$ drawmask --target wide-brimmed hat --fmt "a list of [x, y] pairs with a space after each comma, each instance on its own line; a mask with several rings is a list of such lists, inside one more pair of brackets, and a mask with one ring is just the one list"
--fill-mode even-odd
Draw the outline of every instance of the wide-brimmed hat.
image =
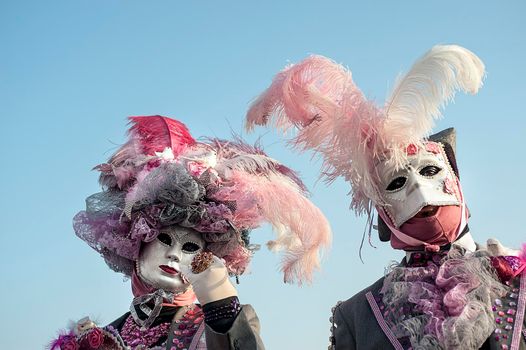
[[258, 145], [252, 147], [236, 137], [231, 141], [215, 139], [196, 141], [182, 122], [160, 116], [130, 117], [129, 140], [105, 163], [97, 165], [94, 169], [101, 171], [100, 180], [103, 190], [86, 198], [86, 209], [74, 216], [74, 228], [77, 235], [102, 255], [112, 270], [131, 276], [142, 243], [154, 240], [161, 227], [175, 225], [191, 228], [201, 233], [210, 251], [224, 260], [230, 273], [238, 275], [245, 271], [256, 247], [249, 242], [249, 231], [268, 221], [277, 233], [277, 239], [267, 243], [271, 249], [284, 251], [282, 268], [286, 282], [310, 280], [313, 270], [318, 267], [320, 250], [330, 244], [331, 235], [329, 224], [321, 212], [307, 197], [307, 191], [295, 172], [266, 155]]

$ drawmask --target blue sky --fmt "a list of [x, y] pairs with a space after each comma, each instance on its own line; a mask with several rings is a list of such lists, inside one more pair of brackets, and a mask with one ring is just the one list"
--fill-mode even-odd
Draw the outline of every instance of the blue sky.
[[[182, 120], [196, 136], [229, 137], [231, 129], [240, 133], [248, 105], [270, 82], [273, 75], [286, 65], [313, 53], [325, 55], [351, 68], [355, 81], [368, 97], [382, 102], [397, 76], [436, 43], [462, 44], [480, 56], [487, 66], [486, 84], [477, 96], [458, 95], [454, 104], [448, 106], [436, 130], [454, 125], [458, 133], [458, 156], [463, 186], [472, 215], [470, 226], [478, 242], [496, 236], [506, 245], [517, 246], [526, 240], [523, 224], [526, 168], [523, 142], [526, 132], [523, 104], [526, 98], [525, 2], [519, 1], [234, 1], [212, 2], [87, 0], [47, 1], [0, 1], [0, 89], [1, 129], [0, 147], [3, 164], [0, 176], [0, 239], [4, 250], [0, 257], [0, 308], [5, 316], [0, 319], [2, 349], [41, 349], [66, 322], [88, 315], [106, 324], [128, 310], [131, 294], [128, 282], [107, 268], [97, 254], [72, 234], [71, 217], [83, 208], [85, 197], [99, 190], [96, 173], [89, 169], [106, 159], [125, 138], [126, 116], [161, 114]], [[348, 185], [339, 180], [329, 187], [316, 181], [320, 164], [287, 149], [282, 138], [263, 128], [246, 137], [253, 142], [259, 135], [268, 153], [299, 171], [312, 193], [312, 199], [325, 213], [334, 228], [334, 245], [312, 287], [284, 285], [278, 270], [280, 258], [262, 249], [254, 257], [251, 274], [242, 278], [238, 289], [242, 302], [254, 305], [260, 317], [263, 338], [268, 349], [324, 349], [328, 341], [330, 308], [378, 279], [391, 260], [399, 260], [402, 254], [373, 239], [376, 248], [364, 246], [364, 265], [358, 259], [358, 249], [365, 221], [349, 211]], [[268, 226], [252, 232], [252, 241], [263, 244], [273, 236]]]

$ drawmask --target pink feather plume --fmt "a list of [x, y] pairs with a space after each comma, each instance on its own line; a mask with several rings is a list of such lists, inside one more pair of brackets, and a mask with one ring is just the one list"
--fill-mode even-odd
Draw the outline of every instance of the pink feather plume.
[[436, 119], [440, 117], [442, 107], [450, 101], [459, 90], [475, 94], [482, 84], [485, 69], [482, 61], [470, 51], [455, 45], [440, 45], [433, 48], [414, 64], [410, 71], [400, 80], [385, 106], [380, 108], [373, 101], [368, 101], [354, 83], [349, 70], [322, 56], [312, 56], [294, 65], [289, 66], [277, 74], [269, 88], [251, 105], [246, 118], [246, 127], [249, 132], [256, 125], [266, 125], [271, 123], [277, 128], [284, 131], [292, 127], [300, 129], [292, 144], [301, 150], [312, 149], [323, 157], [323, 173], [329, 182], [340, 176], [352, 184], [352, 208], [358, 213], [371, 213], [372, 205], [384, 205], [379, 195], [373, 166], [380, 160], [387, 160], [398, 166], [402, 166], [406, 158], [405, 146], [409, 143], [420, 143], [430, 132]]
[[319, 268], [320, 251], [331, 244], [331, 230], [327, 220], [318, 208], [304, 196], [301, 188], [290, 178], [277, 174], [269, 174], [265, 176], [252, 175], [248, 176], [243, 171], [233, 171], [223, 187], [214, 195], [223, 200], [235, 200], [238, 206], [236, 212], [241, 213], [241, 217], [235, 216], [233, 222], [235, 226], [242, 227], [250, 223], [252, 227], [256, 222], [269, 221], [277, 235], [277, 239], [267, 243], [270, 249], [278, 251], [285, 250], [281, 269], [284, 274], [284, 281], [288, 283], [296, 282], [300, 284], [311, 281], [313, 271]]
[[370, 211], [369, 196], [375, 196], [374, 185], [370, 173], [371, 160], [383, 143], [378, 138], [377, 130], [384, 116], [381, 111], [373, 102], [368, 101], [353, 82], [351, 72], [340, 65], [322, 56], [311, 56], [299, 63], [288, 67], [276, 75], [271, 85], [251, 106], [247, 114], [246, 128], [250, 131], [256, 125], [264, 125], [272, 123], [278, 128], [285, 131], [293, 125], [300, 130], [292, 143], [301, 150], [312, 149], [323, 157], [323, 173], [330, 182], [341, 175], [353, 185], [353, 207], [359, 211]]

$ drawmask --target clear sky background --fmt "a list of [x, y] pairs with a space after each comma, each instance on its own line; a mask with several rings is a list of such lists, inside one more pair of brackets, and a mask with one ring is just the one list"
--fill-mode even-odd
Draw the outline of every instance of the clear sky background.
[[[89, 169], [108, 158], [118, 145], [124, 142], [127, 116], [160, 114], [184, 121], [195, 136], [229, 137], [231, 129], [241, 133], [247, 106], [285, 65], [313, 53], [325, 55], [351, 68], [356, 83], [367, 96], [382, 103], [396, 77], [436, 43], [458, 43], [480, 55], [487, 68], [486, 84], [477, 96], [457, 95], [456, 102], [448, 107], [435, 131], [454, 125], [458, 133], [458, 156], [464, 191], [472, 214], [470, 225], [477, 242], [496, 236], [507, 246], [517, 246], [526, 239], [524, 226], [525, 168], [526, 35], [526, 6], [524, 1], [214, 1], [50, 0], [46, 1], [0, 0], [0, 153], [2, 161], [0, 176], [0, 311], [0, 349], [40, 349], [69, 321], [88, 315], [106, 324], [127, 311], [131, 298], [129, 283], [105, 266], [104, 261], [72, 232], [71, 217], [84, 207], [84, 198], [98, 191], [97, 174]], [[261, 320], [263, 338], [268, 349], [325, 349], [328, 341], [330, 308], [339, 300], [345, 300], [380, 277], [391, 260], [399, 260], [403, 255], [373, 237], [374, 248], [367, 245], [363, 248], [364, 265], [357, 256], [365, 221], [349, 211], [348, 185], [341, 180], [328, 187], [317, 180], [320, 162], [310, 162], [310, 153], [299, 156], [286, 148], [282, 138], [262, 128], [246, 138], [252, 142], [260, 135], [268, 154], [297, 169], [312, 192], [312, 200], [326, 213], [334, 232], [334, 245], [312, 287], [300, 287], [282, 284], [278, 257], [263, 249], [254, 256], [251, 275], [243, 276], [238, 289], [242, 302], [253, 304]], [[252, 241], [263, 244], [273, 236], [268, 226], [252, 232]]]

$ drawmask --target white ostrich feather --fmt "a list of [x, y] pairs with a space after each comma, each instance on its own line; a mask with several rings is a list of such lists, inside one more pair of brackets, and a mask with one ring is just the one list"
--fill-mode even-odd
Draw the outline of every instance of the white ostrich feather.
[[393, 148], [408, 143], [417, 143], [430, 134], [435, 120], [441, 117], [441, 109], [454, 98], [456, 91], [461, 90], [467, 93], [475, 94], [481, 86], [485, 71], [483, 62], [472, 52], [462, 47], [455, 45], [436, 45], [413, 65], [409, 72], [399, 80], [387, 101], [385, 109], [386, 120], [382, 134], [385, 142]]

